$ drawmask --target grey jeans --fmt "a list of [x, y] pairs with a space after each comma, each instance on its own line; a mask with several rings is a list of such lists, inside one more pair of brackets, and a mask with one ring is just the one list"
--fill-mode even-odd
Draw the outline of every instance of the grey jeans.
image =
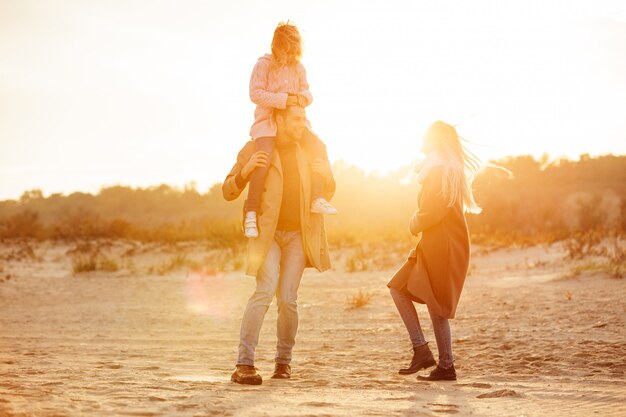
[[[409, 336], [414, 348], [423, 345], [427, 343], [424, 337], [420, 324], [416, 309], [410, 295], [404, 292], [391, 288], [390, 292], [395, 304], [409, 334]], [[439, 354], [439, 365], [444, 368], [449, 368], [453, 365], [454, 361], [452, 350], [451, 335], [449, 320], [439, 316], [429, 308], [428, 310], [432, 323]]]
[[300, 231], [276, 231], [275, 235], [266, 258], [256, 277], [256, 290], [250, 298], [244, 313], [241, 324], [239, 350], [237, 365], [254, 365], [254, 356], [264, 318], [267, 311], [275, 295], [277, 299], [278, 314], [277, 323], [277, 350], [275, 358], [276, 363], [290, 364], [298, 326], [297, 293], [306, 262]]

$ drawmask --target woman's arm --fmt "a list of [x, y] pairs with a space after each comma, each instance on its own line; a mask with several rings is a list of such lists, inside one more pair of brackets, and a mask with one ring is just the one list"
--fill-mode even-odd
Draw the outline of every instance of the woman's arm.
[[256, 64], [252, 72], [249, 88], [249, 95], [252, 102], [260, 106], [282, 109], [286, 109], [288, 94], [286, 93], [273, 93], [266, 90], [268, 80], [270, 63], [268, 58], [260, 58]]
[[420, 233], [440, 223], [452, 207], [448, 207], [448, 203], [444, 198], [442, 191], [442, 182], [443, 168], [438, 166], [432, 168], [424, 180], [422, 192], [421, 205], [410, 220], [409, 229], [412, 234], [417, 236]]

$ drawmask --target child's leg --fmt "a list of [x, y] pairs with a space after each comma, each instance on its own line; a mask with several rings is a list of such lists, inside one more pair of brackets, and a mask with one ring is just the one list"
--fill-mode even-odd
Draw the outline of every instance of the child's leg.
[[256, 139], [255, 140], [255, 147], [256, 151], [264, 151], [269, 154], [268, 163], [266, 167], [258, 167], [254, 169], [250, 176], [248, 195], [248, 197], [244, 205], [244, 210], [246, 213], [251, 211], [258, 212], [260, 208], [261, 197], [269, 168], [269, 163], [271, 159], [274, 148], [275, 137], [261, 137]]
[[[305, 129], [303, 134], [304, 148], [313, 155], [313, 158], [320, 158], [328, 161], [326, 146], [318, 136], [312, 133], [309, 129]], [[312, 202], [319, 198], [323, 198], [324, 188], [324, 178], [319, 174], [312, 172], [311, 179]]]
[[[324, 198], [325, 180], [321, 174], [312, 172], [311, 177], [311, 202], [312, 200], [311, 212], [322, 214], [337, 214], [337, 210]], [[328, 157], [325, 145], [320, 138], [309, 130], [305, 129], [303, 136], [303, 146], [313, 157], [313, 159], [322, 159], [328, 161]]]

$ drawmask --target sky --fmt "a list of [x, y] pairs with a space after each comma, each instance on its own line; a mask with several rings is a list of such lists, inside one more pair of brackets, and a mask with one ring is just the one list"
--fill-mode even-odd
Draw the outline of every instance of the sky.
[[305, 43], [303, 60], [315, 102], [306, 110], [314, 130], [326, 142], [330, 158], [382, 173], [406, 166], [418, 158], [421, 136], [430, 123], [438, 119], [456, 125], [460, 135], [473, 142], [472, 149], [485, 160], [521, 154], [575, 157], [581, 154], [626, 154], [626, 1], [506, 1], [333, 0], [201, 1], [108, 0], [78, 1], [0, 0], [0, 199], [17, 199], [25, 190], [40, 189], [45, 193], [98, 192], [102, 186], [123, 185], [147, 187], [164, 183], [179, 187], [194, 182], [201, 193], [224, 178], [249, 135], [254, 108], [247, 93], [250, 73], [258, 57], [269, 51], [275, 24], [288, 20], [299, 26]]

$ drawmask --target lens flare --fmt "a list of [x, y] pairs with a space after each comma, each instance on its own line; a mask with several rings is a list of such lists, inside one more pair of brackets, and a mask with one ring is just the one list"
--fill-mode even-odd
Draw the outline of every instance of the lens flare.
[[227, 303], [228, 299], [225, 287], [224, 274], [220, 273], [210, 274], [199, 272], [189, 272], [185, 279], [185, 290], [188, 309], [195, 314], [218, 320], [226, 319], [228, 315]]

